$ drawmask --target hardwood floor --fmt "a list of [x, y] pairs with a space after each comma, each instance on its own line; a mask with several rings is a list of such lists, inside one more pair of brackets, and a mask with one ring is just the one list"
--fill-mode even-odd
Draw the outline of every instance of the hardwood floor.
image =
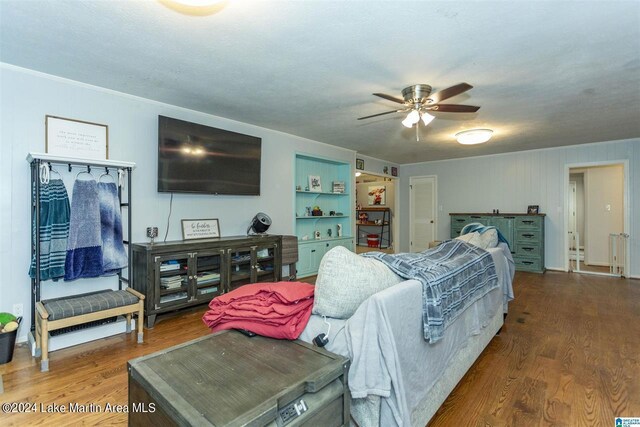
[[605, 426], [614, 424], [614, 417], [639, 417], [640, 411], [640, 281], [553, 272], [542, 275], [517, 273], [514, 288], [516, 299], [510, 304], [508, 317], [500, 336], [495, 337], [430, 422], [429, 427], [460, 425], [505, 426]]
[[[640, 281], [551, 272], [541, 275], [518, 272], [514, 285], [516, 300], [510, 304], [510, 313], [501, 334], [494, 339], [452, 393], [431, 422], [429, 427], [478, 425], [489, 426], [586, 426], [613, 425], [615, 416], [640, 417]], [[158, 322], [153, 330], [145, 330], [145, 344], [136, 344], [135, 334], [117, 336], [50, 353], [50, 372], [40, 373], [38, 360], [32, 358], [26, 346], [17, 346], [12, 363], [0, 365], [5, 393], [0, 395], [0, 403], [17, 402], [36, 404], [36, 412], [0, 415], [1, 425], [126, 425], [127, 413], [117, 411], [116, 405], [126, 405], [128, 392], [126, 361], [208, 334], [208, 330], [200, 319], [207, 306], [198, 309]], [[74, 413], [42, 413], [51, 405], [64, 406], [68, 412], [69, 404], [92, 405], [104, 412]]]

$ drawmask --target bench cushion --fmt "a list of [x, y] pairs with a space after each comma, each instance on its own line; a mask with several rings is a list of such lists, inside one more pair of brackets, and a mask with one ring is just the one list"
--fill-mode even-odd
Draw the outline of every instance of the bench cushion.
[[70, 297], [43, 300], [42, 303], [49, 314], [49, 321], [57, 320], [118, 307], [135, 304], [139, 301], [138, 297], [125, 290], [105, 290], [96, 292], [77, 295]]

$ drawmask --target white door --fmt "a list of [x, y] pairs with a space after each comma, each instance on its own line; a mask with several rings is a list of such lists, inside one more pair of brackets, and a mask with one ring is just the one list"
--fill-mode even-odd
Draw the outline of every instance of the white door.
[[410, 177], [410, 252], [419, 252], [428, 249], [429, 242], [435, 240], [436, 220], [436, 206], [437, 202], [436, 191], [436, 176], [428, 176], [424, 177]]

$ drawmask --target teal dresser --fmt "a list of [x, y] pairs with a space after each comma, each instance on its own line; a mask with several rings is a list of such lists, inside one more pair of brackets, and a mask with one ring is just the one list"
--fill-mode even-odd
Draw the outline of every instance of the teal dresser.
[[463, 227], [470, 223], [476, 222], [495, 227], [503, 234], [508, 241], [515, 261], [516, 270], [543, 273], [545, 269], [544, 252], [544, 224], [545, 214], [524, 214], [508, 213], [502, 214], [480, 213], [451, 213], [451, 238], [458, 237]]

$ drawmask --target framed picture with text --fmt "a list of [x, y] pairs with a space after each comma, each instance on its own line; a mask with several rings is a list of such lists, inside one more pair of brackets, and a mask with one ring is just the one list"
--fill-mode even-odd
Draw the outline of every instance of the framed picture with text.
[[182, 219], [182, 230], [183, 240], [198, 239], [215, 238], [220, 237], [219, 223], [218, 219]]
[[45, 152], [49, 154], [61, 156], [95, 160], [104, 160], [108, 159], [108, 126], [101, 124], [78, 120], [46, 115], [45, 120]]
[[364, 161], [365, 160], [356, 158], [356, 169], [360, 170], [364, 170]]

